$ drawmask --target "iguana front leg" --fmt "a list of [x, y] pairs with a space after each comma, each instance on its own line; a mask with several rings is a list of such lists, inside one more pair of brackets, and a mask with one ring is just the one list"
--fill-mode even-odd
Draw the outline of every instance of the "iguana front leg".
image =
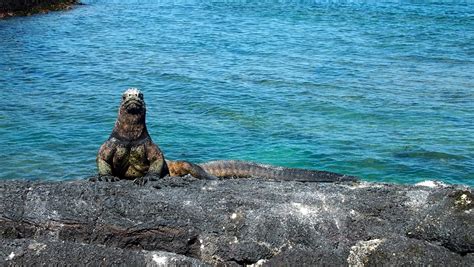
[[114, 182], [119, 180], [119, 178], [113, 176], [111, 162], [113, 158], [116, 148], [114, 144], [110, 141], [106, 141], [100, 148], [96, 160], [98, 172], [98, 176], [90, 179], [90, 181], [101, 181]]
[[165, 162], [163, 154], [159, 148], [158, 147], [158, 146], [153, 143], [146, 145], [147, 160], [151, 163], [150, 164], [147, 174], [152, 175], [157, 175], [161, 177], [165, 176], [164, 171]]
[[147, 174], [145, 176], [134, 179], [134, 183], [139, 185], [143, 185], [149, 181], [155, 181], [159, 178], [166, 176], [168, 174], [165, 161], [163, 154], [159, 148], [153, 143], [151, 142], [146, 145], [146, 156], [149, 163], [149, 166]]

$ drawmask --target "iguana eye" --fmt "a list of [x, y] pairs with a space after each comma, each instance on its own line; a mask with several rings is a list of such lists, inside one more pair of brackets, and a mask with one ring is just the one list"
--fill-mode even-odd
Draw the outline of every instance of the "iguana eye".
[[124, 94], [122, 97], [122, 100], [125, 100], [126, 96]]
[[143, 94], [141, 93], [138, 95], [140, 99], [143, 99]]

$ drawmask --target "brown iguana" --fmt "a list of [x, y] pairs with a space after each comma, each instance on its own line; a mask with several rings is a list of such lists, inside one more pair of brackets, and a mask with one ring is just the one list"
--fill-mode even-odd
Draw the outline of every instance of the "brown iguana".
[[134, 180], [136, 184], [143, 184], [148, 181], [167, 176], [183, 176], [188, 174], [201, 179], [235, 178], [258, 177], [279, 180], [322, 182], [355, 181], [356, 177], [343, 175], [329, 172], [279, 167], [235, 160], [215, 161], [202, 164], [195, 164], [185, 161], [175, 161], [165, 160], [164, 156], [158, 146], [154, 144], [147, 130], [145, 118], [146, 110], [143, 94], [137, 88], [130, 88], [123, 93], [122, 99], [114, 129], [106, 142], [101, 146], [96, 159], [99, 175], [91, 181], [116, 181], [122, 179]]

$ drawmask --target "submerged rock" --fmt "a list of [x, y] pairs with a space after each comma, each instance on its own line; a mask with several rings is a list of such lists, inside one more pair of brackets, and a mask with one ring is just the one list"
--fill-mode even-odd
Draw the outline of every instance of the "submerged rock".
[[472, 266], [474, 262], [474, 218], [471, 188], [441, 185], [423, 186], [365, 183], [328, 184], [324, 183], [274, 182], [252, 179], [205, 181], [187, 177], [181, 178], [171, 177], [139, 187], [128, 181], [113, 183], [95, 183], [83, 181], [58, 182], [0, 181], [0, 264], [5, 265], [34, 265], [42, 263], [57, 265], [80, 262], [85, 264], [184, 265], [200, 266], [221, 264], [230, 265], [349, 265], [354, 266], [377, 265], [443, 265]]

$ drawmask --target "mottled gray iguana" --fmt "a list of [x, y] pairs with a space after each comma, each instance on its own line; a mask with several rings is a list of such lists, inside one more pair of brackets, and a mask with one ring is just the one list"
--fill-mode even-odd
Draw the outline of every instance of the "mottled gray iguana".
[[356, 177], [343, 175], [329, 172], [280, 167], [249, 162], [230, 160], [214, 161], [202, 164], [195, 164], [185, 161], [175, 161], [165, 160], [164, 156], [158, 146], [154, 144], [147, 130], [145, 118], [146, 110], [143, 94], [137, 88], [130, 88], [123, 93], [115, 126], [109, 138], [100, 148], [96, 159], [99, 175], [90, 180], [95, 181], [116, 181], [122, 179], [134, 180], [136, 184], [143, 184], [148, 181], [167, 176], [183, 176], [189, 174], [200, 179], [237, 178], [257, 177], [278, 180], [284, 180], [318, 182], [356, 181]]

